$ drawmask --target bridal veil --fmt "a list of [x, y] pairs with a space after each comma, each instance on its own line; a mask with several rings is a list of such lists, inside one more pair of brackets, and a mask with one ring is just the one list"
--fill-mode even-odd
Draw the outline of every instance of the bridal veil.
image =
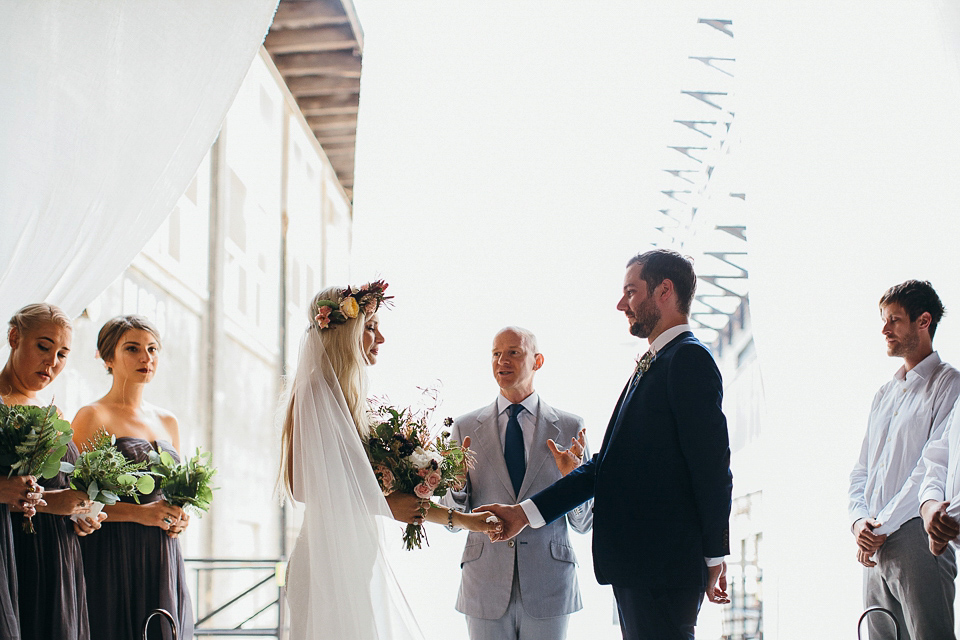
[[385, 518], [392, 522], [391, 512], [372, 471], [350, 411], [316, 328], [309, 328], [301, 343], [299, 364], [291, 387], [293, 431], [293, 498], [306, 504], [303, 524], [288, 566], [287, 592], [291, 615], [291, 640], [343, 639], [348, 640], [418, 640], [423, 637], [388, 563], [383, 532]]

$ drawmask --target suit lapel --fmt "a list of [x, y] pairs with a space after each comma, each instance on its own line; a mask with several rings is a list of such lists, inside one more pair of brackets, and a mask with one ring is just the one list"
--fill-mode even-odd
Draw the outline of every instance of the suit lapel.
[[[693, 336], [692, 332], [684, 331], [658, 350], [656, 356], [647, 372], [643, 374], [634, 385], [634, 375], [630, 379], [623, 392], [612, 417], [603, 445], [604, 449], [610, 440], [614, 437], [622, 424], [622, 412], [627, 411], [627, 406], [632, 402], [640, 387], [658, 365], [658, 361], [662, 360], [667, 353], [687, 338]], [[661, 361], [659, 366], [665, 366]]]
[[527, 461], [525, 474], [518, 498], [518, 501], [528, 493], [529, 489], [541, 467], [548, 459], [553, 463], [553, 457], [545, 443], [547, 439], [557, 440], [560, 433], [558, 424], [559, 418], [554, 410], [541, 399], [539, 405], [539, 414], [536, 427], [531, 444], [531, 450], [527, 452]]
[[496, 401], [477, 416], [477, 423], [473, 435], [475, 444], [471, 443], [476, 452], [484, 457], [481, 463], [478, 459], [478, 466], [483, 464], [485, 471], [492, 470], [500, 480], [508, 492], [515, 497], [513, 487], [505, 461], [497, 422], [498, 414]]

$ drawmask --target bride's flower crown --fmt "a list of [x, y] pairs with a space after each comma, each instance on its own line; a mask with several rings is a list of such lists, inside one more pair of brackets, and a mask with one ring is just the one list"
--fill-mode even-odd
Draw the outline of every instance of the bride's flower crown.
[[358, 289], [349, 286], [339, 291], [337, 300], [317, 300], [317, 312], [315, 320], [319, 329], [326, 329], [333, 325], [344, 324], [350, 319], [357, 318], [361, 311], [365, 314], [371, 314], [377, 311], [382, 304], [389, 306], [393, 297], [383, 294], [389, 285], [384, 280], [377, 280]]

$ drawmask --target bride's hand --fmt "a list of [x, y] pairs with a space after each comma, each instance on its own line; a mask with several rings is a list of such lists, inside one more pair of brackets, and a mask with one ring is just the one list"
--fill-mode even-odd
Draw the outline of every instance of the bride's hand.
[[409, 524], [421, 524], [424, 519], [424, 515], [429, 501], [422, 500], [416, 496], [412, 494], [397, 492], [393, 492], [385, 498], [395, 520]]
[[487, 511], [468, 513], [454, 512], [454, 525], [458, 527], [466, 529], [470, 531], [491, 534], [499, 533], [502, 527], [501, 521], [491, 512]]

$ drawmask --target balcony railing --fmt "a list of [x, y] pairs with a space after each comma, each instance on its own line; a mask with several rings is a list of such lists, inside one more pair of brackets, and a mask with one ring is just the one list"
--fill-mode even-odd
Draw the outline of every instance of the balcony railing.
[[188, 571], [193, 573], [195, 578], [195, 638], [210, 637], [241, 637], [282, 638], [286, 627], [285, 594], [283, 589], [286, 564], [285, 559], [239, 559], [198, 558], [185, 560]]

